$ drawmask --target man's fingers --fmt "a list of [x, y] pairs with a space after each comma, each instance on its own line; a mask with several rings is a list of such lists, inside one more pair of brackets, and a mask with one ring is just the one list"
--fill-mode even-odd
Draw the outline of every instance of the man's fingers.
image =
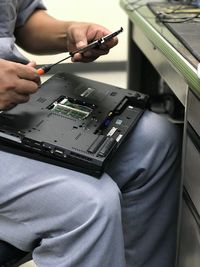
[[35, 61], [31, 61], [26, 65], [34, 68], [36, 68], [36, 62]]
[[36, 92], [37, 92], [37, 91], [39, 87], [37, 83], [33, 81], [23, 80], [25, 79], [19, 79], [16, 84], [16, 85], [14, 89], [15, 92], [19, 94], [32, 94]]
[[92, 49], [90, 50], [89, 50], [83, 53], [79, 53], [75, 54], [73, 58], [72, 59], [73, 62], [79, 62], [77, 61], [86, 62], [91, 62], [95, 60], [99, 57], [103, 55], [105, 55], [109, 53], [109, 48], [108, 50]]
[[0, 103], [0, 109], [4, 110], [8, 110], [11, 109], [17, 105], [17, 104], [24, 103], [29, 101], [30, 97], [28, 94], [19, 94], [13, 91], [10, 91], [10, 92], [3, 96], [1, 96]]
[[16, 71], [17, 75], [20, 79], [23, 79], [36, 82], [38, 84], [40, 84], [40, 78], [38, 74], [37, 75], [37, 70], [32, 66], [34, 66], [34, 62], [30, 62], [28, 65], [24, 65], [16, 63], [17, 64], [18, 64]]
[[4, 110], [6, 109], [10, 109], [19, 103], [23, 103], [28, 101], [31, 94], [37, 92], [40, 83], [40, 79], [36, 72], [35, 65], [35, 63], [31, 62], [27, 65], [2, 60], [0, 62], [2, 67], [1, 70], [1, 79], [0, 102], [0, 109]]
[[30, 97], [30, 95], [26, 94], [18, 94], [17, 93], [16, 98], [17, 103], [24, 103], [29, 101]]

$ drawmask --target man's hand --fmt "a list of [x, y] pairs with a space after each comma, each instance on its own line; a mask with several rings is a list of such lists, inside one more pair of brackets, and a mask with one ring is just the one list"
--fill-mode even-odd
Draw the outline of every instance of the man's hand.
[[[68, 21], [64, 21], [58, 20], [50, 16], [43, 10], [36, 10], [28, 19], [24, 25], [16, 29], [15, 33], [17, 44], [30, 53], [39, 54], [54, 54], [66, 52], [72, 52], [89, 44], [90, 43], [111, 33], [109, 30], [100, 25], [92, 23], [80, 22]], [[72, 58], [72, 61], [76, 61], [89, 62], [93, 61], [99, 57], [99, 56], [107, 54], [111, 48], [118, 44], [118, 38], [114, 37], [109, 41], [103, 44], [97, 49], [92, 49], [82, 54], [78, 53]]]
[[[66, 39], [67, 37], [67, 47], [68, 51], [72, 52], [80, 48], [82, 48], [86, 46], [90, 43], [107, 35], [111, 33], [110, 31], [102, 26], [95, 24], [91, 23], [77, 22], [72, 22], [68, 27], [67, 34]], [[117, 45], [118, 41], [117, 37], [114, 37], [109, 41], [103, 44], [98, 48], [94, 48], [81, 54], [80, 53], [75, 54], [71, 61], [74, 61], [89, 62], [93, 61], [102, 55], [108, 54], [110, 49], [116, 45]]]
[[27, 65], [25, 65], [4, 60], [0, 60], [0, 110], [7, 110], [12, 108], [18, 104], [26, 102], [29, 100], [30, 94], [34, 93], [38, 90], [40, 83], [40, 79], [36, 72], [35, 65], [34, 63], [30, 63]]

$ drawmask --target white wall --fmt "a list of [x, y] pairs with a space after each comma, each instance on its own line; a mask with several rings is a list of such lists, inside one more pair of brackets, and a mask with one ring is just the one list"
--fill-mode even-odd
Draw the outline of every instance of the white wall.
[[[93, 0], [47, 0], [43, 0], [46, 5], [48, 9], [48, 13], [53, 16], [59, 19], [64, 20], [72, 20], [79, 21], [94, 22], [100, 24], [104, 26], [112, 31], [118, 30], [122, 26], [125, 31], [118, 36], [119, 44], [111, 50], [109, 54], [105, 56], [98, 59], [98, 61], [117, 61], [126, 60], [127, 54], [127, 16], [121, 8], [118, 0], [99, 0], [101, 1]], [[64, 55], [46, 56], [40, 56], [30, 55], [24, 52], [29, 59], [35, 60], [38, 64], [51, 63], [62, 58]]]

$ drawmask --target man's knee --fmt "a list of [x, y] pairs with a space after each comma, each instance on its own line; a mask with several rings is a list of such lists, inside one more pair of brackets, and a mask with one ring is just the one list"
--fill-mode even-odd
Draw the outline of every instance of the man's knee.
[[141, 139], [141, 143], [145, 139], [145, 143], [150, 145], [155, 144], [160, 147], [161, 151], [163, 148], [168, 146], [168, 148], [174, 150], [174, 149], [178, 151], [180, 147], [181, 141], [181, 134], [180, 127], [177, 126], [170, 122], [165, 118], [161, 116], [151, 112], [146, 112], [139, 123], [135, 133], [136, 138]]
[[48, 191], [49, 200], [43, 215], [48, 217], [51, 216], [57, 220], [60, 225], [66, 225], [66, 229], [67, 227], [70, 232], [70, 227], [78, 227], [86, 223], [92, 223], [102, 219], [106, 221], [115, 220], [121, 216], [120, 199], [120, 193], [118, 188], [116, 184], [105, 174], [100, 178], [102, 179], [97, 179], [92, 177], [83, 175], [80, 179], [73, 179], [73, 177], [64, 179], [58, 179], [57, 183], [52, 187], [52, 193], [50, 187]]

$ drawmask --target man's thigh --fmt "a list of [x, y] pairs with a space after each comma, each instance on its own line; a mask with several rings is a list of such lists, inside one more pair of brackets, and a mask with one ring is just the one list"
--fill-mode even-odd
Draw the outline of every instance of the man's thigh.
[[56, 231], [59, 225], [63, 225], [66, 220], [68, 224], [66, 231], [77, 227], [87, 220], [96, 207], [106, 207], [106, 201], [110, 201], [109, 205], [114, 208], [118, 207], [120, 210], [119, 201], [120, 195], [119, 190], [116, 184], [105, 172], [100, 179], [84, 174], [49, 164], [8, 153], [0, 151], [0, 186], [1, 190], [0, 199], [0, 236], [18, 246], [26, 250], [34, 246], [33, 242], [39, 238], [41, 233]]

